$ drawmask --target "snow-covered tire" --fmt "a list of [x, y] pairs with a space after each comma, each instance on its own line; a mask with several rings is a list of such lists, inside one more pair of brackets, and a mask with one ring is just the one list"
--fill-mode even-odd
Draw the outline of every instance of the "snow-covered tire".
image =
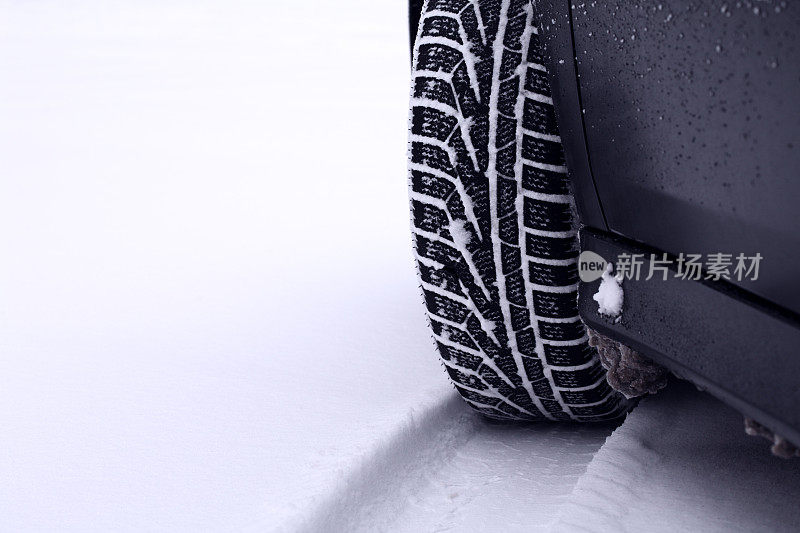
[[422, 290], [434, 338], [446, 369], [459, 393], [471, 406], [490, 417], [503, 419], [592, 421], [613, 418], [626, 412], [630, 404], [607, 384], [596, 350], [588, 345], [587, 332], [577, 313], [577, 240], [574, 209], [546, 71], [542, 63], [533, 7], [529, 0], [428, 0], [425, 4], [414, 49], [410, 110], [409, 171], [413, 237]]

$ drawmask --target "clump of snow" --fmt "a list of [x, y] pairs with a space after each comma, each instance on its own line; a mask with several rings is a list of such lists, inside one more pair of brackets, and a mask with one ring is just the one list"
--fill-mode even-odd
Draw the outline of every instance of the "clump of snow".
[[621, 314], [623, 302], [623, 290], [621, 286], [621, 280], [611, 274], [612, 265], [608, 264], [602, 276], [601, 281], [598, 291], [594, 294], [593, 298], [598, 304], [598, 312], [602, 315], [613, 317], [617, 317]]
[[604, 336], [588, 327], [587, 332], [589, 336], [589, 345], [597, 348], [601, 364], [607, 371], [607, 380], [609, 385], [629, 399], [647, 394], [654, 394], [667, 385], [668, 373], [666, 369], [623, 344]]
[[465, 246], [469, 244], [471, 240], [471, 235], [466, 226], [467, 222], [463, 220], [453, 220], [450, 222], [449, 229], [450, 233], [456, 243]]
[[793, 457], [800, 457], [800, 448], [761, 424], [750, 418], [745, 418], [745, 431], [747, 435], [754, 436], [760, 436], [772, 441], [772, 445], [770, 449], [773, 455], [785, 459], [789, 459]]

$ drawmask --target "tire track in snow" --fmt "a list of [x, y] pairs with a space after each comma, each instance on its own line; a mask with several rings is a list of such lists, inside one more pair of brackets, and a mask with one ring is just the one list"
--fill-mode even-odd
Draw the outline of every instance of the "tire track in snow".
[[405, 507], [407, 495], [424, 480], [428, 472], [449, 461], [459, 447], [469, 440], [479, 426], [480, 416], [470, 409], [454, 391], [441, 397], [419, 411], [409, 412], [394, 434], [388, 436], [372, 450], [368, 450], [355, 470], [344, 474], [338, 487], [315, 509], [309, 513], [299, 531], [381, 531], [389, 529], [391, 521]]
[[577, 484], [568, 504], [563, 507], [555, 531], [650, 531], [654, 532], [695, 531], [713, 532], [796, 531], [800, 520], [800, 461], [779, 459], [770, 454], [768, 441], [744, 435], [742, 415], [686, 382], [674, 382], [656, 396], [645, 398], [608, 439]]
[[472, 437], [458, 449], [448, 462], [427, 473], [425, 483], [409, 494], [406, 510], [397, 517], [390, 530], [395, 532], [446, 531], [484, 531], [525, 532], [550, 531], [558, 515], [559, 508], [566, 503], [575, 485], [596, 453], [612, 430], [612, 425], [581, 425], [558, 423], [511, 424], [495, 423], [480, 420]]
[[539, 423], [526, 425], [491, 422], [468, 408], [457, 395], [452, 394], [432, 403], [420, 412], [410, 414], [396, 432], [366, 454], [357, 469], [344, 476], [336, 490], [309, 515], [301, 531], [437, 531], [489, 530], [501, 523], [504, 531], [547, 531], [557, 516], [557, 509], [564, 503], [589, 462], [612, 430], [613, 425], [586, 425]]

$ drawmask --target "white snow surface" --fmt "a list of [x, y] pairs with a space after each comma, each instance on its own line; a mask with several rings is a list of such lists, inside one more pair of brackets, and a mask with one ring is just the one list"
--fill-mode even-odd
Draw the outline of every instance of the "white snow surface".
[[412, 533], [423, 531], [493, 531], [516, 532], [552, 531], [558, 517], [559, 509], [568, 502], [572, 491], [594, 455], [612, 430], [610, 425], [584, 425], [546, 424], [519, 426], [494, 424], [484, 421], [476, 421], [473, 435], [435, 468], [427, 472], [424, 481], [408, 493], [405, 507], [390, 524], [389, 530]]
[[608, 264], [601, 278], [601, 282], [597, 291], [592, 297], [598, 304], [598, 312], [603, 315], [611, 317], [617, 317], [621, 314], [623, 305], [624, 293], [621, 284], [621, 280], [612, 274], [612, 265]]
[[778, 458], [768, 453], [769, 441], [744, 435], [742, 415], [686, 382], [675, 381], [655, 396], [648, 396], [610, 437], [595, 456], [576, 486], [568, 503], [562, 507], [560, 521], [554, 526], [555, 531], [630, 532], [644, 531], [653, 532], [695, 531], [712, 532], [796, 532], [800, 521], [800, 462]]
[[391, 448], [394, 437], [418, 432], [433, 406], [439, 408], [455, 395], [438, 361], [426, 322], [411, 254], [405, 165], [408, 83], [405, 7], [401, 2], [294, 3], [100, 0], [69, 2], [3, 2], [0, 11], [0, 162], [0, 429], [0, 530], [144, 530], [293, 529], [309, 523], [349, 486], [366, 460]]
[[0, 0], [0, 163], [0, 428], [0, 531], [219, 530], [298, 531], [516, 531], [672, 527], [782, 530], [797, 522], [798, 465], [770, 457], [767, 442], [742, 436], [740, 416], [705, 395], [683, 388], [646, 400], [606, 442], [612, 426], [496, 425], [471, 413], [449, 385], [430, 339], [411, 258], [405, 165], [408, 67], [404, 2], [357, 0], [315, 3], [188, 0], [30, 2]]

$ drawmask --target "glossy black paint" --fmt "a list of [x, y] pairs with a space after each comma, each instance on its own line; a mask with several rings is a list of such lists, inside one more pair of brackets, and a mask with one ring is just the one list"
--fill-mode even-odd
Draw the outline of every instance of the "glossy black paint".
[[618, 1], [576, 3], [571, 15], [586, 136], [592, 174], [610, 230], [671, 253], [759, 253], [764, 257], [758, 281], [738, 283], [741, 287], [795, 312], [800, 312], [800, 90], [800, 5], [777, 2], [702, 2], [683, 0], [664, 0], [657, 3]]

